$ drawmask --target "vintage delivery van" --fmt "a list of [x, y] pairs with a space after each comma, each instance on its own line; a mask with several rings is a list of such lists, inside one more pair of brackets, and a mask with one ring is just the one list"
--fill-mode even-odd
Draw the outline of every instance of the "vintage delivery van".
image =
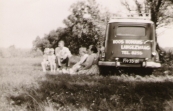
[[117, 18], [110, 20], [107, 26], [106, 33], [106, 35], [104, 43], [104, 48], [100, 53], [100, 59], [98, 65], [99, 65], [101, 70], [107, 70], [103, 67], [115, 67], [113, 68], [122, 67], [146, 68], [148, 68], [152, 69], [153, 68], [158, 68], [162, 66], [159, 62], [159, 58], [158, 54], [156, 50], [156, 41], [155, 28], [154, 23], [150, 20], [143, 18], [136, 18], [132, 17], [134, 18]]

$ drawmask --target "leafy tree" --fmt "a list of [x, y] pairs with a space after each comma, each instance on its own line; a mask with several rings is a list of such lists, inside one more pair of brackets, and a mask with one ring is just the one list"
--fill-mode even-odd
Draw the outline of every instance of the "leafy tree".
[[51, 46], [50, 41], [49, 43], [48, 36], [46, 35], [42, 38], [38, 37], [33, 41], [33, 45], [34, 49], [38, 48], [42, 51], [44, 51], [44, 49]]
[[55, 30], [50, 31], [50, 33], [48, 35], [48, 40], [50, 43], [51, 44], [50, 47], [56, 48], [58, 45], [59, 40], [60, 40], [64, 37], [66, 33], [69, 33], [64, 29], [66, 28], [60, 28], [62, 27], [58, 28], [55, 32]]
[[55, 30], [50, 31], [50, 33], [44, 37], [42, 38], [37, 37], [35, 41], [33, 43], [34, 47], [39, 48], [43, 51], [45, 47], [53, 47], [53, 48], [57, 47], [58, 43], [60, 40], [64, 40], [66, 44], [66, 45], [72, 52], [73, 53], [78, 53], [78, 51], [79, 47], [83, 46], [87, 47], [92, 44], [95, 45], [99, 44], [100, 41], [103, 41], [106, 27], [106, 24], [111, 14], [106, 10], [105, 10], [102, 12], [101, 13], [102, 7], [101, 8], [99, 4], [97, 4], [95, 0], [89, 0], [87, 1], [79, 1], [73, 4], [70, 8], [71, 14], [63, 21], [66, 26], [65, 28], [58, 28], [55, 32]]
[[121, 2], [123, 6], [125, 6], [128, 11], [135, 11], [140, 15], [142, 13], [149, 13], [150, 11], [151, 15], [151, 19], [154, 23], [156, 27], [160, 25], [161, 24], [170, 23], [168, 22], [173, 21], [173, 13], [172, 15], [173, 11], [173, 0], [143, 0], [141, 3], [141, 0], [134, 0], [130, 1], [133, 2], [134, 6], [133, 6], [126, 0], [125, 0]]
[[99, 6], [96, 2], [95, 0], [88, 0], [87, 2], [81, 1], [78, 2], [72, 5], [70, 9], [72, 13], [72, 14], [68, 16], [68, 18], [64, 20], [64, 22], [66, 25], [67, 26], [66, 31], [68, 31], [68, 33], [64, 38], [71, 51], [75, 53], [79, 53], [77, 51], [79, 47], [83, 46], [87, 47], [92, 44], [96, 45], [98, 42], [103, 40], [106, 26], [106, 23], [110, 16], [111, 15], [107, 12], [103, 12], [99, 11], [101, 10]]

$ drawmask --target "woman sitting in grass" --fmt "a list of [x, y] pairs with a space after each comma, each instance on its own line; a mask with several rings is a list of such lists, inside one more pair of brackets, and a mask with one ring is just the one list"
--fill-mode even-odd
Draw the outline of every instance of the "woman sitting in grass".
[[99, 69], [97, 65], [98, 60], [98, 56], [97, 52], [98, 52], [96, 47], [92, 45], [93, 46], [90, 46], [88, 51], [89, 55], [85, 62], [82, 64], [80, 65], [82, 66], [77, 73], [78, 74], [84, 74], [88, 75], [99, 74]]

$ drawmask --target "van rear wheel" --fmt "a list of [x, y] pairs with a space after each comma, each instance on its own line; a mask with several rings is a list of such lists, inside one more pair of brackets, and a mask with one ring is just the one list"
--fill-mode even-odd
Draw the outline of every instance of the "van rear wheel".
[[144, 72], [141, 74], [148, 75], [152, 75], [154, 70], [153, 68], [142, 68], [144, 69], [140, 72]]
[[132, 75], [130, 74], [134, 75], [132, 74], [144, 76], [147, 75], [152, 75], [154, 70], [153, 68], [120, 68], [108, 66], [100, 66], [99, 69], [100, 71], [100, 75], [106, 76], [109, 75], [119, 75], [123, 74]]
[[109, 75], [119, 75], [120, 74], [120, 70], [119, 72], [118, 68], [111, 66], [100, 66], [99, 68], [100, 72], [100, 75], [106, 76]]
[[112, 68], [112, 67], [105, 66], [101, 66], [99, 67], [100, 73], [100, 75], [106, 76], [109, 75], [113, 75]]
[[132, 75], [130, 74], [134, 75], [132, 74], [144, 76], [147, 75], [151, 75], [152, 74], [154, 69], [152, 68], [133, 68], [130, 67], [126, 68], [122, 68], [122, 73], [125, 74]]

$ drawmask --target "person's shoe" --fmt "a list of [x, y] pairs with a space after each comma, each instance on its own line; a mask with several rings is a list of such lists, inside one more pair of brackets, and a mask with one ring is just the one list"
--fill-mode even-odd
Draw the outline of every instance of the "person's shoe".
[[61, 66], [59, 66], [59, 69], [62, 70], [64, 68]]
[[62, 70], [57, 69], [57, 73], [60, 74], [62, 74]]
[[61, 71], [58, 67], [57, 70], [57, 74], [61, 74]]

